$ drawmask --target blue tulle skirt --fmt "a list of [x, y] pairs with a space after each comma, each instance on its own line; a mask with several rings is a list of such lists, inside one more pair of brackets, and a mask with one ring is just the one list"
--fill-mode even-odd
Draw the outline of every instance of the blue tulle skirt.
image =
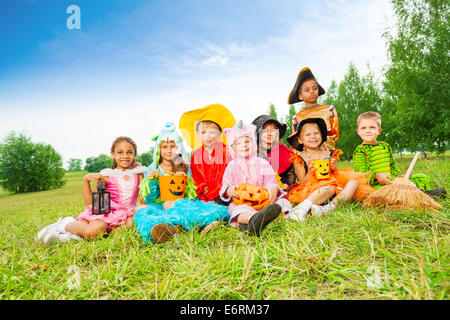
[[151, 232], [152, 227], [160, 223], [166, 223], [170, 225], [181, 225], [185, 230], [189, 231], [197, 227], [203, 227], [215, 221], [220, 220], [228, 221], [230, 216], [227, 207], [213, 202], [204, 202], [196, 198], [191, 200], [185, 199], [176, 200], [174, 206], [168, 210], [164, 210], [162, 204], [154, 203], [150, 203], [147, 207], [140, 209], [135, 213], [134, 222], [136, 224], [138, 233], [142, 236], [144, 242], [152, 241]]

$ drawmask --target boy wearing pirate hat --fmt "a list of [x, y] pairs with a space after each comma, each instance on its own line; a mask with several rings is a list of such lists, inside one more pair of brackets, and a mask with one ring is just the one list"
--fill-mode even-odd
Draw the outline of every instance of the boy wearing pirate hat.
[[326, 105], [318, 104], [317, 100], [319, 96], [325, 94], [325, 90], [319, 85], [312, 72], [307, 66], [299, 71], [299, 73], [295, 84], [288, 97], [288, 103], [293, 104], [304, 101], [305, 106], [293, 117], [292, 122], [293, 127], [298, 123], [307, 118], [322, 118], [325, 122], [327, 129], [327, 140], [323, 143], [322, 150], [331, 150], [335, 149], [335, 143], [339, 137], [339, 132], [338, 117], [336, 109], [334, 105]]

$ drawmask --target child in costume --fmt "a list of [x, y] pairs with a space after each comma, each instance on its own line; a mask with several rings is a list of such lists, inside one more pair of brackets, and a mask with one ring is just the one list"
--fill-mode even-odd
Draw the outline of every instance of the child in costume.
[[231, 128], [236, 122], [230, 111], [220, 104], [215, 104], [187, 112], [181, 116], [179, 125], [180, 130], [188, 144], [194, 151], [191, 157], [191, 167], [193, 179], [197, 187], [196, 191], [199, 199], [205, 201], [214, 201], [219, 204], [228, 205], [221, 200], [219, 196], [219, 192], [222, 186], [223, 175], [226, 167], [231, 160], [231, 157], [227, 151], [226, 146], [222, 141], [222, 130], [225, 128]]
[[[368, 179], [365, 174], [353, 172], [349, 169], [337, 169], [337, 162], [342, 152], [338, 149], [329, 151], [320, 149], [320, 146], [326, 141], [327, 135], [327, 131], [325, 121], [320, 118], [307, 118], [296, 124], [293, 134], [288, 138], [293, 154], [291, 160], [294, 164], [299, 183], [292, 185], [289, 189], [287, 198], [293, 205], [298, 204], [288, 217], [298, 221], [304, 221], [310, 209], [314, 216], [320, 216], [329, 211], [335, 209], [338, 201], [346, 202], [354, 200], [361, 200], [374, 190], [370, 187]], [[324, 171], [320, 168], [316, 167], [313, 162], [322, 159], [329, 159], [329, 170]], [[336, 194], [338, 195], [328, 204], [320, 207], [320, 205]], [[320, 169], [319, 176], [315, 173]]]
[[308, 67], [306, 67], [302, 69], [301, 68], [294, 86], [288, 97], [288, 103], [292, 104], [304, 101], [304, 107], [293, 117], [292, 122], [293, 127], [298, 123], [307, 118], [322, 118], [325, 122], [327, 130], [327, 138], [321, 147], [322, 150], [335, 150], [335, 143], [339, 137], [339, 132], [338, 117], [336, 109], [334, 105], [326, 105], [318, 104], [317, 100], [319, 96], [325, 94], [325, 90], [319, 85], [311, 71]]
[[[247, 231], [252, 235], [259, 236], [261, 232], [268, 224], [279, 216], [281, 212], [289, 214], [292, 208], [291, 204], [283, 197], [286, 193], [278, 186], [274, 171], [268, 161], [257, 156], [257, 149], [254, 125], [244, 125], [241, 121], [232, 128], [224, 129], [224, 133], [227, 138], [230, 153], [233, 159], [228, 165], [224, 174], [222, 187], [219, 194], [223, 201], [230, 202], [228, 208], [230, 215], [230, 223], [235, 226], [239, 226], [241, 231]], [[253, 206], [246, 204], [240, 204], [236, 203], [242, 195], [236, 191], [241, 188], [242, 184], [248, 184], [245, 186], [254, 186], [260, 190], [267, 193], [268, 200], [264, 208], [257, 210]]]
[[[204, 202], [199, 200], [196, 196], [196, 187], [187, 169], [188, 159], [183, 144], [183, 138], [176, 132], [174, 124], [169, 122], [164, 127], [156, 139], [156, 144], [153, 157], [154, 161], [147, 171], [146, 176], [140, 186], [140, 197], [145, 200], [146, 206], [141, 207], [136, 211], [134, 222], [137, 226], [137, 230], [142, 237], [144, 242], [153, 241], [156, 243], [161, 243], [169, 240], [183, 229], [189, 231], [198, 227], [203, 227], [217, 220], [228, 219], [228, 212], [226, 207], [212, 202]], [[186, 174], [188, 175], [184, 198], [168, 201], [161, 201], [161, 194], [159, 176], [170, 175], [174, 172], [179, 175]], [[182, 170], [176, 168], [177, 161], [181, 162]]]
[[[134, 141], [130, 138], [122, 136], [114, 140], [111, 149], [111, 156], [113, 159], [113, 164], [111, 169], [104, 169], [97, 173], [91, 173], [84, 176], [83, 181], [83, 194], [85, 205], [85, 210], [75, 219], [72, 217], [67, 217], [41, 230], [36, 237], [36, 241], [46, 244], [54, 242], [65, 242], [75, 239], [90, 239], [106, 233], [117, 227], [124, 225], [128, 227], [131, 225], [137, 203], [140, 182], [147, 167], [140, 166], [136, 166], [135, 162], [135, 158], [137, 154], [137, 147]], [[90, 182], [102, 183], [106, 184], [106, 191], [110, 192], [110, 213], [101, 215], [92, 214], [92, 193]]]
[[293, 164], [289, 160], [292, 153], [280, 140], [286, 132], [286, 124], [282, 124], [268, 115], [262, 115], [253, 120], [252, 124], [256, 125], [256, 130], [258, 149], [258, 156], [269, 161], [277, 176], [278, 183], [283, 190], [286, 190], [289, 185], [295, 183], [296, 179], [295, 170]]
[[[370, 183], [374, 189], [378, 189], [387, 184], [391, 180], [402, 173], [393, 157], [392, 149], [388, 143], [381, 141], [377, 141], [377, 138], [381, 132], [381, 115], [376, 112], [369, 111], [359, 115], [357, 119], [357, 127], [356, 131], [363, 141], [354, 151], [353, 156], [354, 170], [358, 172], [370, 172]], [[411, 175], [409, 179], [423, 191], [430, 195], [436, 197], [447, 193], [444, 189], [432, 189], [435, 187], [430, 177], [422, 173]]]

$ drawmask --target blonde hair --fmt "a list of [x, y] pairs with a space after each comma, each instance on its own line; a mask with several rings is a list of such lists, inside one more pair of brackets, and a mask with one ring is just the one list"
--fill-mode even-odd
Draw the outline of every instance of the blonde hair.
[[[114, 140], [112, 145], [111, 148], [111, 153], [114, 153], [115, 146], [120, 142], [125, 141], [129, 143], [133, 146], [134, 152], [134, 157], [132, 165], [133, 164], [134, 164], [136, 156], [137, 156], [137, 146], [135, 142], [130, 138], [125, 136], [120, 136]], [[117, 166], [117, 164], [115, 160], [113, 159], [112, 169], [115, 169]]]
[[377, 123], [378, 127], [381, 128], [381, 116], [378, 112], [368, 111], [369, 112], [365, 112], [359, 115], [357, 119], [357, 128], [358, 128], [361, 121], [366, 119], [373, 120]]
[[221, 131], [221, 129], [219, 125], [212, 121], [206, 120], [199, 122], [196, 127], [196, 131], [199, 132], [203, 129], [212, 128], [214, 128], [220, 131]]

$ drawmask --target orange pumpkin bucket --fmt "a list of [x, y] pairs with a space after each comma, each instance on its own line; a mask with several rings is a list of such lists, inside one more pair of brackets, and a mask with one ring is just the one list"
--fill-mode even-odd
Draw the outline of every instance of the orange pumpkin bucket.
[[238, 205], [248, 205], [252, 207], [256, 210], [260, 210], [267, 206], [270, 202], [270, 198], [269, 194], [267, 190], [263, 188], [258, 186], [245, 183], [241, 183], [236, 189], [237, 195], [238, 193], [238, 198], [233, 198], [234, 203]]
[[161, 201], [165, 201], [176, 200], [184, 197], [184, 193], [186, 188], [187, 176], [181, 175], [160, 175], [159, 178], [161, 198]]

